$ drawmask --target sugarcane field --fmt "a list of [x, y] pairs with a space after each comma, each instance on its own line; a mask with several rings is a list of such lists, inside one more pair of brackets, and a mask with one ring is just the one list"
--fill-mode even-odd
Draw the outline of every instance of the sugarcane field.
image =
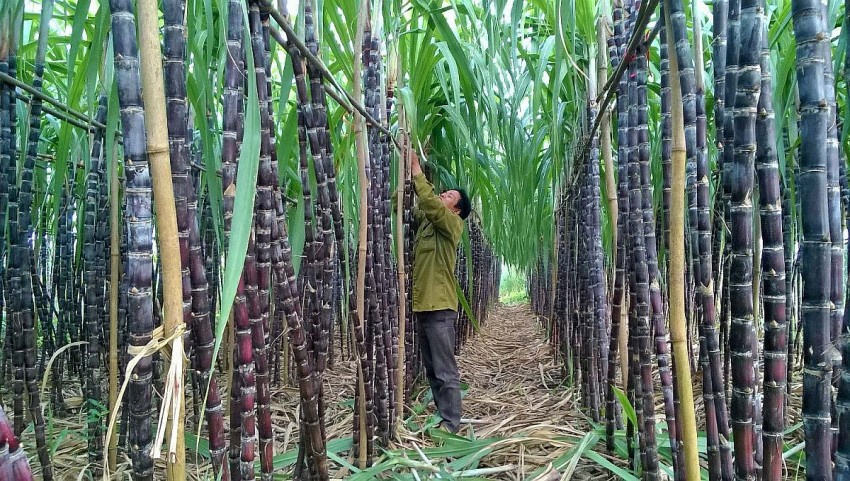
[[850, 0], [0, 0], [0, 481], [487, 480], [535, 481], [592, 480], [850, 480], [850, 160]]

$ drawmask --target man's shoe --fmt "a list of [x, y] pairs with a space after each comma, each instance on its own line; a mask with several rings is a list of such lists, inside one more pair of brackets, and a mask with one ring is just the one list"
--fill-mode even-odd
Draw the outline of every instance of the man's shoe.
[[457, 434], [458, 430], [451, 430], [446, 424], [444, 420], [437, 425], [437, 429], [453, 434]]

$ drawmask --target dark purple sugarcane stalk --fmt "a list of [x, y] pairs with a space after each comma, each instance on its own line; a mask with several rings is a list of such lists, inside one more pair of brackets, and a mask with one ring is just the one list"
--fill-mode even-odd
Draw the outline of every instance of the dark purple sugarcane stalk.
[[185, 68], [186, 50], [184, 15], [185, 3], [181, 0], [168, 0], [163, 2], [165, 59], [164, 72], [172, 180], [174, 187], [183, 281], [184, 320], [187, 328], [187, 346], [192, 348], [191, 358], [199, 396], [206, 399], [205, 410], [213, 469], [216, 474], [221, 471], [225, 448], [221, 400], [216, 379], [211, 377], [212, 355], [214, 340], [210, 318], [210, 297], [197, 217], [197, 195], [191, 170], [190, 134], [186, 90]]
[[[121, 275], [118, 287], [119, 291], [118, 300], [118, 328], [119, 362], [124, 363], [127, 357], [129, 343], [128, 320], [128, 315], [127, 310], [129, 302], [128, 256], [127, 245], [128, 240], [126, 235], [121, 235], [120, 243], [121, 263]], [[128, 443], [129, 421], [129, 412], [127, 395], [122, 400], [122, 409], [118, 443], [119, 447], [123, 452], [127, 452]], [[126, 369], [119, 369], [118, 384], [123, 385], [127, 374]]]
[[[11, 134], [11, 116], [15, 106], [14, 89], [6, 83], [0, 83], [0, 225], [5, 226], [7, 222], [7, 211], [9, 200], [9, 176], [11, 160], [15, 152], [13, 140]], [[5, 227], [0, 229], [0, 316], [5, 312], [6, 262], [6, 246], [7, 242], [6, 231]], [[0, 60], [0, 73], [9, 74], [8, 58], [5, 54]], [[1, 369], [0, 374], [0, 385], [5, 384], [5, 369]], [[2, 366], [6, 367], [6, 358], [5, 354]]]
[[715, 198], [715, 215], [713, 221], [714, 232], [712, 248], [712, 256], [713, 260], [712, 271], [720, 275], [721, 257], [721, 243], [725, 235], [724, 221], [726, 200], [723, 193], [725, 180], [724, 173], [725, 145], [726, 147], [725, 128], [726, 102], [727, 55], [728, 47], [727, 41], [729, 6], [729, 0], [715, 0], [712, 6], [712, 31], [713, 37], [711, 58], [713, 67], [715, 100], [714, 107], [714, 118], [716, 138], [715, 143], [717, 154], [715, 161], [719, 181], [718, 194]]
[[[260, 168], [265, 176], [262, 182], [258, 179], [255, 208], [254, 252], [249, 251], [246, 258], [246, 279], [250, 289], [247, 297], [251, 321], [253, 352], [254, 361], [257, 377], [257, 418], [260, 446], [260, 459], [262, 479], [270, 480], [272, 476], [274, 452], [271, 413], [271, 397], [269, 389], [269, 375], [267, 345], [268, 340], [269, 288], [271, 269], [271, 233], [276, 214], [274, 208], [273, 189], [276, 182], [269, 178], [272, 170], [271, 158], [270, 123], [268, 101], [268, 81], [266, 75], [266, 44], [263, 35], [263, 27], [257, 2], [251, 2], [249, 9], [249, 26], [251, 33], [253, 58], [258, 95], [260, 122]], [[253, 276], [253, 281], [247, 278]]]
[[163, 70], [166, 104], [169, 152], [176, 213], [181, 267], [182, 289], [182, 315], [186, 328], [184, 339], [186, 351], [193, 359], [192, 290], [189, 263], [189, 231], [191, 220], [188, 209], [188, 198], [194, 190], [190, 173], [190, 152], [187, 144], [188, 116], [188, 106], [186, 98], [186, 73], [185, 69], [186, 49], [185, 2], [181, 0], [164, 0], [162, 4], [164, 21], [163, 36], [164, 53]]
[[[255, 440], [256, 436], [255, 413], [256, 382], [253, 358], [252, 329], [248, 303], [246, 302], [248, 258], [252, 253], [253, 243], [249, 242], [245, 269], [238, 283], [233, 304], [233, 314], [235, 333], [233, 376], [231, 396], [230, 473], [231, 479], [254, 479]], [[225, 83], [223, 109], [222, 180], [225, 233], [226, 242], [229, 242], [236, 190], [236, 173], [241, 131], [240, 115], [242, 111], [243, 97], [242, 88], [245, 77], [245, 69], [243, 60], [243, 16], [241, 2], [231, 0], [228, 4], [227, 27], [227, 59], [225, 65]]]
[[[619, 333], [624, 309], [628, 309], [626, 304], [627, 294], [626, 271], [629, 257], [626, 251], [628, 231], [627, 214], [629, 210], [628, 199], [628, 188], [626, 168], [626, 149], [627, 139], [626, 128], [627, 122], [628, 82], [626, 76], [621, 76], [618, 86], [617, 96], [618, 128], [617, 140], [618, 156], [618, 196], [617, 255], [613, 296], [609, 356], [608, 383], [606, 397], [606, 444], [609, 451], [614, 450], [613, 437], [616, 425], [615, 416], [617, 403], [614, 394], [617, 356], [627, 356], [627, 352], [619, 353]], [[610, 56], [613, 67], [624, 61], [621, 51], [623, 40], [623, 11], [621, 2], [616, 1], [614, 13], [614, 35], [609, 43]], [[625, 382], [626, 372], [621, 372]]]
[[[17, 230], [12, 230], [11, 222], [9, 234], [11, 242], [10, 272], [14, 266], [18, 278], [13, 283], [12, 299], [14, 303], [11, 310], [12, 324], [15, 328], [15, 337], [23, 338], [17, 340], [22, 360], [30, 413], [34, 426], [38, 455], [42, 470], [42, 477], [48, 481], [54, 478], [45, 435], [45, 422], [43, 417], [38, 383], [39, 379], [37, 364], [37, 335], [35, 324], [33, 299], [32, 252], [31, 240], [33, 232], [32, 218], [33, 174], [41, 130], [41, 99], [35, 95], [30, 103], [29, 132], [26, 145], [26, 153], [22, 167], [20, 184], [16, 189], [10, 187], [10, 205], [15, 194], [17, 203]], [[44, 61], [46, 52], [50, 18], [52, 17], [53, 1], [43, 1], [40, 21], [38, 45], [34, 63], [35, 70], [32, 87], [41, 93], [44, 71]]]
[[[13, 415], [15, 435], [20, 435], [25, 427], [23, 402], [25, 378], [24, 369], [22, 337], [11, 335], [15, 332], [22, 332], [18, 313], [21, 308], [20, 295], [21, 283], [20, 264], [17, 244], [19, 240], [18, 229], [19, 222], [18, 215], [19, 210], [18, 187], [15, 181], [17, 174], [16, 162], [11, 162], [9, 168], [9, 177], [14, 180], [9, 185], [8, 223], [9, 241], [9, 247], [7, 275], [7, 286], [9, 290], [9, 304], [7, 308], [8, 317], [6, 330], [7, 334], [6, 341], [7, 349], [11, 348], [12, 366], [14, 376], [13, 385]], [[14, 132], [11, 138], [14, 142]]]
[[[581, 384], [583, 388], [584, 406], [590, 417], [596, 421], [599, 415], [599, 407], [597, 395], [598, 389], [597, 378], [592, 374], [596, 365], [595, 334], [592, 322], [594, 308], [593, 299], [590, 295], [590, 286], [589, 274], [590, 268], [589, 235], [589, 212], [582, 210], [576, 220], [578, 232], [577, 247], [577, 264], [579, 271], [577, 282], [576, 302], [579, 307], [577, 314], [577, 333], [580, 337], [581, 341], [575, 351], [579, 360]], [[546, 287], [546, 282], [548, 267], [546, 259], [541, 258], [539, 268], [539, 288], [541, 292], [541, 313], [548, 312], [549, 297]], [[590, 201], [588, 181], [586, 174], [582, 179], [578, 195], [573, 198], [573, 208]]]
[[[115, 70], [120, 107], [125, 164], [125, 222], [128, 238], [127, 247], [128, 257], [126, 274], [128, 282], [127, 328], [128, 332], [128, 357], [134, 357], [135, 353], [150, 341], [154, 327], [152, 293], [153, 267], [151, 255], [153, 242], [151, 179], [146, 150], [146, 134], [141, 99], [136, 32], [132, 2], [128, 0], [110, 0], [112, 23]], [[151, 422], [151, 406], [152, 356], [144, 356], [133, 370], [127, 394], [129, 417], [128, 435], [129, 455], [132, 463], [134, 480], [153, 480], [153, 463], [149, 453], [152, 443]]]
[[[316, 341], [321, 332], [321, 327], [319, 299], [321, 286], [318, 279], [319, 263], [319, 255], [323, 245], [315, 218], [310, 185], [308, 139], [311, 143], [315, 162], [320, 162], [320, 149], [316, 132], [312, 129], [313, 115], [305, 77], [305, 66], [296, 48], [291, 48], [296, 89], [301, 186], [304, 208], [305, 241], [304, 248], [304, 261], [301, 268], [298, 291], [303, 292], [303, 304], [305, 337], [307, 354], [311, 361], [311, 370], [310, 378], [314, 386], [311, 392], [315, 392], [315, 403], [319, 402], [321, 386], [316, 381]], [[299, 442], [301, 449], [295, 473], [296, 477], [301, 476], [305, 456], [313, 452], [308, 443], [309, 439], [306, 435], [300, 437]], [[308, 468], [313, 465], [310, 458], [306, 460]], [[312, 12], [309, 20], [312, 28]], [[302, 421], [302, 427], [306, 434], [306, 428]], [[313, 134], [311, 139], [308, 133], [312, 130]]]
[[[96, 274], [101, 283], [95, 294], [96, 301], [101, 307], [98, 311], [98, 323], [102, 328], [102, 337], [107, 345], [110, 338], [110, 310], [109, 293], [111, 288], [118, 288], [109, 285], [109, 267], [111, 250], [110, 233], [111, 224], [109, 204], [110, 198], [109, 174], [107, 170], [107, 165], [115, 165], [116, 146], [114, 143], [112, 151], [104, 151], [99, 164], [92, 167], [98, 177], [98, 217], [104, 221], [97, 223], [95, 235], [96, 267]], [[103, 93], [98, 101], [105, 106], [108, 98]], [[55, 306], [55, 302], [51, 301], [51, 306]], [[106, 123], [105, 115], [102, 123]], [[58, 312], [55, 318], [59, 317]]]
[[[660, 93], [661, 115], [661, 151], [662, 173], [662, 197], [663, 219], [663, 238], [660, 245], [665, 246], [665, 251], [670, 228], [670, 200], [672, 185], [672, 137], [671, 96], [669, 74], [669, 64], [667, 36], [661, 33], [660, 38]], [[662, 13], [658, 20], [661, 24], [661, 31], [664, 32], [665, 26], [665, 17]], [[665, 264], [664, 268], [666, 273], [669, 257], [665, 255]]]
[[[56, 318], [56, 343], [59, 348], [67, 344], [67, 318], [70, 309], [66, 306], [68, 277], [68, 265], [73, 257], [68, 253], [72, 248], [70, 235], [68, 227], [69, 221], [70, 198], [66, 188], [62, 188], [60, 196], [55, 252], [53, 263], [54, 269], [53, 282], [55, 286], [56, 304], [58, 308], [58, 314]], [[53, 390], [51, 400], [54, 414], [61, 415], [65, 412], [64, 398], [62, 391], [66, 360], [69, 356], [60, 356], [55, 360], [51, 376]]]
[[[391, 398], [389, 390], [389, 368], [387, 339], [384, 335], [386, 318], [386, 303], [384, 260], [383, 256], [384, 248], [383, 227], [380, 198], [383, 181], [383, 169], [381, 165], [382, 150], [379, 132], [376, 127], [370, 125], [367, 129], [369, 144], [369, 161], [367, 165], [367, 175], [370, 179], [369, 214], [368, 222], [369, 226], [366, 267], [367, 275], [366, 284], [367, 298], [367, 351], [374, 356], [373, 370], [375, 391], [375, 407], [377, 434], [385, 444], [388, 440], [389, 430], [389, 402]], [[370, 25], [366, 25], [363, 40], [364, 54], [364, 80], [365, 106], [373, 118], [380, 119], [380, 101], [379, 56], [377, 39], [373, 37]], [[373, 348], [369, 348], [368, 343], [371, 339]]]
[[[272, 228], [272, 257], [275, 276], [276, 288], [281, 294], [282, 305], [278, 307], [284, 310], [289, 328], [289, 338], [298, 378], [299, 389], [305, 425], [307, 429], [305, 435], [309, 438], [305, 443], [310, 449], [305, 453], [311, 464], [311, 473], [321, 479], [328, 479], [326, 456], [318, 408], [318, 393], [313, 378], [314, 366], [307, 347], [307, 335], [303, 325], [303, 316], [297, 288], [297, 280], [292, 262], [292, 253], [286, 229], [286, 219], [280, 190], [277, 186], [274, 193], [277, 219]], [[277, 179], [277, 163], [273, 161], [270, 176], [266, 179]]]
[[561, 362], [560, 353], [564, 321], [566, 316], [566, 303], [567, 291], [566, 278], [567, 254], [566, 247], [567, 241], [566, 220], [563, 209], [563, 190], [558, 195], [555, 206], [555, 236], [554, 240], [557, 244], [557, 256], [556, 291], [554, 295], [553, 317], [550, 321], [548, 330], [549, 342], [552, 346], [553, 361], [557, 363]]
[[[33, 285], [35, 304], [38, 309], [39, 328], [42, 336], [41, 356], [38, 365], [38, 376], [43, 378], [45, 371], [45, 365], [55, 351], [55, 332], [53, 328], [53, 318], [55, 310], [53, 306], [53, 297], [47, 288], [45, 284], [49, 282], [48, 271], [49, 256], [48, 251], [48, 236], [45, 229], [35, 228], [36, 232], [42, 231], [39, 248], [39, 259], [32, 263], [32, 276], [34, 280]], [[41, 223], [44, 227], [49, 222], [47, 210], [42, 208]]]
[[418, 333], [414, 319], [412, 304], [413, 281], [412, 277], [413, 257], [413, 242], [416, 227], [414, 223], [412, 208], [412, 182], [409, 174], [404, 181], [404, 239], [406, 283], [406, 319], [399, 321], [406, 323], [405, 336], [405, 351], [406, 355], [405, 364], [405, 405], [409, 405], [410, 400], [413, 390], [413, 381], [419, 373], [419, 350]]
[[[68, 199], [66, 216], [67, 220], [65, 227], [67, 235], [67, 245], [64, 253], [69, 257], [62, 259], [65, 267], [66, 278], [64, 279], [65, 291], [65, 307], [62, 313], [66, 318], [65, 326], [68, 332], [68, 341], [75, 342], [82, 340], [82, 321], [79, 310], [74, 306], [79, 306], [82, 301], [80, 280], [80, 264], [74, 261], [79, 254], [77, 250], [82, 239], [78, 237], [77, 226], [74, 221], [74, 216], [83, 217], [82, 200], [77, 200], [75, 195], [76, 191], [77, 173], [76, 169], [68, 174]], [[79, 375], [81, 387], [84, 381], [84, 364], [83, 350], [80, 345], [70, 349], [67, 362], [69, 367], [68, 372]]]
[[[282, 309], [276, 309], [272, 319], [270, 315], [270, 309], [265, 312], [264, 323], [265, 335], [269, 338], [266, 344], [269, 356], [269, 363], [274, 366], [274, 374], [270, 376], [270, 381], [279, 382], [280, 378], [280, 360], [285, 346], [283, 333], [284, 329], [284, 314]], [[271, 39], [270, 16], [269, 11], [260, 4], [260, 16], [263, 29], [265, 77], [267, 104], [267, 117], [273, 124], [274, 118], [273, 97], [271, 75]], [[275, 128], [269, 128], [269, 167], [273, 173], [277, 171]], [[274, 234], [270, 233], [270, 254], [275, 251], [272, 245], [280, 242]], [[276, 202], [279, 190], [272, 188], [272, 201]], [[272, 209], [274, 218], [271, 224], [273, 226], [277, 215], [273, 205]], [[258, 186], [268, 183], [260, 180], [258, 174]], [[277, 182], [272, 182], [271, 186], [276, 186]], [[281, 293], [275, 292], [275, 296], [280, 296]], [[271, 259], [269, 259], [269, 270], [271, 267]], [[279, 43], [285, 46], [285, 41]], [[277, 231], [273, 227], [271, 232]]]
[[[15, 179], [16, 168], [14, 159], [16, 155], [15, 143], [13, 135], [13, 115], [15, 107], [14, 89], [4, 83], [0, 83], [0, 221], [4, 227], [7, 222], [7, 211], [9, 204], [10, 179]], [[6, 306], [4, 301], [8, 296], [5, 292], [7, 286], [9, 273], [6, 269], [7, 243], [6, 228], [1, 228], [0, 233], [0, 315], [4, 314]], [[2, 353], [3, 360], [0, 371], [0, 385], [6, 385], [7, 375], [11, 350], [11, 330], [7, 328]], [[10, 74], [9, 61], [14, 62], [14, 49], [8, 55], [0, 59], [0, 72]]]
[[[712, 56], [715, 98], [714, 115], [717, 155], [715, 162], [717, 170], [718, 186], [714, 202], [713, 235], [710, 260], [712, 264], [710, 273], [714, 278], [715, 291], [720, 290], [726, 293], [727, 287], [724, 254], [721, 250], [721, 245], [729, 245], [726, 240], [728, 218], [727, 203], [728, 205], [727, 174], [725, 169], [727, 144], [731, 154], [732, 146], [732, 139], [727, 137], [727, 128], [726, 124], [727, 106], [734, 102], [734, 98], [727, 97], [727, 80], [732, 78], [727, 70], [727, 58], [730, 48], [737, 48], [737, 44], [729, 47], [727, 40], [730, 9], [728, 0], [718, 0], [712, 6], [713, 22], [713, 37]], [[723, 339], [718, 346], [727, 346], [728, 330], [728, 310], [727, 303], [728, 295], [722, 295], [723, 303], [719, 314]], [[724, 446], [722, 461], [724, 474], [731, 477], [731, 452]], [[725, 410], [718, 412], [718, 427], [724, 438], [728, 440], [728, 423], [722, 422], [727, 416]], [[724, 348], [723, 371], [728, 364], [728, 350]], [[713, 387], [718, 392], [724, 389], [723, 383]], [[713, 349], [707, 349], [709, 357], [714, 353]], [[716, 306], [712, 306], [712, 313], [716, 313]], [[708, 321], [704, 321], [704, 326], [708, 328]], [[730, 130], [732, 121], [730, 116], [729, 123]], [[737, 62], [736, 53], [733, 64]], [[725, 391], [723, 401], [725, 407]], [[721, 402], [715, 399], [715, 403]]]
[[[601, 413], [599, 407], [602, 403], [601, 387], [607, 378], [609, 340], [606, 336], [608, 332], [608, 303], [605, 279], [604, 255], [602, 249], [600, 209], [599, 174], [599, 159], [598, 138], [596, 135], [591, 141], [590, 156], [587, 165], [587, 189], [591, 208], [589, 210], [589, 245], [588, 260], [590, 264], [589, 277], [589, 296], [593, 301], [594, 310], [589, 321], [598, 345], [590, 348], [598, 351], [595, 357], [596, 363], [594, 371], [590, 373], [595, 379], [597, 387], [594, 403], [597, 407], [593, 414], [598, 417]], [[592, 103], [588, 110], [588, 120], [594, 119], [596, 115], [596, 108]]]
[[[313, 164], [317, 185], [317, 205], [318, 229], [322, 237], [321, 249], [317, 253], [316, 275], [321, 277], [320, 288], [317, 298], [318, 302], [319, 316], [316, 351], [316, 381], [319, 392], [318, 406], [319, 417], [323, 419], [325, 409], [322, 382], [324, 372], [328, 363], [328, 352], [331, 347], [331, 331], [334, 321], [333, 317], [336, 310], [333, 297], [335, 264], [343, 237], [338, 197], [336, 189], [331, 139], [328, 130], [327, 108], [322, 76], [314, 64], [309, 63], [306, 70], [310, 79], [311, 109], [310, 128], [308, 133], [314, 160]], [[305, 43], [314, 55], [318, 55], [319, 51], [313, 19], [312, 5], [308, 2], [305, 6]]]
[[[829, 111], [827, 123], [827, 192], [831, 247], [831, 263], [830, 318], [831, 341], [836, 347], [843, 327], [844, 307], [844, 249], [842, 220], [844, 216], [839, 183], [840, 165], [845, 159], [840, 158], [837, 128], [837, 111], [835, 87], [835, 78], [833, 67], [831, 34], [835, 23], [830, 21], [827, 3], [821, 1], [821, 12], [827, 37], [823, 43], [824, 77], [824, 95]], [[831, 428], [833, 439], [833, 453], [836, 449], [839, 431], [838, 416], [835, 410], [835, 399], [833, 399], [833, 414], [831, 418]], [[833, 351], [833, 355], [837, 365], [833, 372], [833, 386], [838, 387], [841, 369], [837, 361], [840, 353]]]
[[[626, 117], [627, 121], [625, 150], [623, 159], [627, 162], [625, 174], [628, 184], [629, 210], [625, 215], [629, 233], [630, 270], [629, 288], [628, 335], [629, 365], [629, 375], [627, 381], [627, 391], [635, 410], [637, 425], [627, 425], [627, 438], [631, 439], [636, 431], [642, 432], [641, 426], [645, 426], [644, 401], [643, 384], [641, 380], [641, 350], [638, 335], [638, 306], [635, 258], [637, 238], [643, 239], [636, 234], [643, 232], [642, 223], [639, 176], [635, 180], [637, 184], [632, 184], [632, 175], [639, 175], [637, 137], [637, 66], [633, 59], [626, 59], [625, 40], [621, 46], [621, 57], [629, 63], [628, 70], [627, 92], [628, 98]], [[645, 472], [649, 472], [647, 457], [647, 437], [641, 434], [638, 438], [638, 447], [641, 465]], [[630, 31], [634, 24], [634, 13], [626, 17], [626, 31]], [[637, 461], [630, 446], [630, 459], [632, 467], [637, 470]], [[649, 349], [648, 319], [644, 345]], [[632, 12], [634, 5], [630, 1], [625, 4], [626, 11]], [[648, 294], [643, 306], [648, 310]], [[636, 219], [641, 225], [635, 224]]]
[[[283, 196], [277, 183], [277, 160], [273, 149], [270, 158], [270, 172], [261, 171], [258, 182], [263, 185], [275, 185], [273, 196], [275, 205], [276, 221], [272, 227], [271, 257], [275, 280], [279, 308], [284, 310], [289, 330], [290, 345], [295, 363], [302, 405], [304, 434], [301, 444], [303, 450], [299, 455], [299, 462], [295, 471], [300, 473], [303, 461], [306, 457], [311, 476], [327, 480], [327, 465], [324, 444], [324, 429], [319, 407], [319, 387], [315, 382], [315, 356], [311, 346], [310, 331], [312, 327], [303, 317], [297, 277], [292, 262], [292, 255], [287, 232], [286, 215], [283, 202]], [[303, 63], [299, 52], [290, 41], [286, 46], [291, 56], [295, 70], [299, 112], [299, 141], [302, 160], [307, 157], [306, 117], [303, 109], [309, 108], [307, 97]], [[302, 263], [302, 270], [309, 268]]]
[[776, 141], [775, 135], [769, 48], [767, 30], [768, 26], [762, 9], [761, 26], [762, 30], [760, 63], [761, 85], [756, 123], [757, 148], [755, 161], [758, 175], [760, 216], [763, 246], [761, 262], [764, 315], [764, 373], [763, 426], [763, 475], [765, 479], [781, 479], [783, 467], [783, 434], [785, 427], [787, 335], [786, 316], [786, 270], [780, 173], [775, 149]]
[[[100, 312], [103, 305], [97, 291], [103, 287], [98, 278], [97, 265], [97, 252], [95, 241], [99, 207], [100, 181], [99, 172], [103, 154], [101, 146], [103, 134], [102, 129], [96, 129], [91, 153], [91, 167], [86, 177], [86, 190], [85, 195], [83, 256], [85, 283], [84, 289], [85, 293], [84, 302], [86, 336], [87, 340], [85, 361], [86, 369], [86, 404], [89, 411], [87, 418], [87, 433], [89, 461], [93, 477], [100, 477], [103, 451], [103, 434], [102, 417], [96, 411], [103, 403], [100, 384], [102, 378], [100, 362], [101, 332]], [[106, 98], [102, 98], [98, 110], [97, 117], [102, 123], [106, 116]], [[102, 223], [107, 223], [106, 219], [98, 219]]]
[[[388, 135], [382, 132], [380, 136], [381, 142], [381, 158], [382, 172], [384, 181], [381, 186], [381, 209], [383, 217], [383, 230], [385, 234], [383, 254], [384, 255], [385, 303], [384, 333], [388, 364], [389, 408], [389, 431], [390, 435], [395, 432], [396, 411], [396, 374], [398, 367], [398, 281], [395, 264], [392, 254], [393, 234], [391, 221], [392, 217], [390, 184], [391, 178], [390, 139]], [[382, 115], [382, 124], [385, 128], [389, 128], [390, 116], [392, 112], [393, 98], [392, 87], [388, 85], [382, 92], [386, 92]]]
[[[617, 218], [617, 255], [611, 315], [611, 326], [606, 396], [606, 446], [609, 452], [613, 452], [616, 423], [617, 402], [614, 392], [619, 355], [624, 356], [628, 353], [619, 353], [619, 341], [618, 336], [624, 309], [629, 308], [625, 305], [626, 293], [626, 271], [629, 257], [625, 247], [628, 236], [626, 215], [629, 209], [628, 200], [628, 186], [626, 170], [626, 155], [627, 81], [624, 76], [619, 80], [617, 97], [618, 127], [618, 164], [618, 206], [619, 214]], [[612, 67], [615, 71], [617, 66], [623, 60], [619, 53], [618, 43], [623, 35], [622, 18], [622, 7], [618, 1], [614, 13], [614, 35], [609, 42]], [[625, 378], [626, 372], [621, 373]]]
[[[609, 342], [607, 337], [608, 329], [608, 301], [602, 240], [602, 229], [600, 215], [601, 209], [600, 196], [598, 135], [591, 139], [591, 150], [588, 165], [588, 191], [592, 208], [589, 209], [590, 249], [588, 260], [592, 266], [589, 271], [590, 291], [590, 296], [593, 300], [594, 309], [591, 324], [597, 344], [590, 349], [599, 351], [594, 353], [596, 364], [592, 373], [596, 380], [595, 404], [600, 407], [602, 403], [602, 387], [607, 378]], [[588, 120], [596, 118], [597, 113], [595, 107], [592, 103], [588, 113]], [[600, 409], [597, 408], [596, 416], [600, 416]]]
[[792, 16], [794, 32], [797, 43], [796, 60], [800, 106], [800, 159], [799, 196], [805, 209], [801, 211], [802, 239], [802, 256], [801, 275], [803, 284], [801, 308], [801, 320], [803, 324], [803, 421], [806, 443], [806, 469], [809, 479], [832, 479], [830, 417], [832, 368], [830, 332], [830, 313], [829, 304], [831, 283], [830, 240], [828, 208], [827, 149], [829, 109], [824, 94], [823, 43], [826, 37], [822, 21], [820, 3], [816, 0], [793, 0], [792, 5]]
[[643, 429], [640, 430], [643, 455], [643, 470], [645, 478], [654, 479], [658, 478], [658, 459], [655, 428], [654, 405], [654, 389], [652, 380], [650, 319], [652, 312], [650, 289], [650, 278], [646, 247], [640, 158], [642, 154], [648, 154], [648, 145], [640, 145], [646, 137], [645, 126], [641, 124], [641, 105], [646, 103], [646, 79], [645, 58], [639, 50], [636, 54], [637, 60], [631, 62], [630, 73], [635, 72], [634, 90], [630, 85], [629, 91], [634, 107], [630, 115], [630, 126], [634, 125], [629, 141], [628, 169], [629, 199], [630, 210], [628, 220], [629, 224], [630, 252], [632, 258], [631, 281], [635, 303], [632, 307], [635, 331], [629, 333], [636, 343], [639, 360], [638, 370], [634, 372], [635, 386], [640, 385], [641, 397], [636, 399], [636, 403], [642, 404]]
[[[785, 269], [786, 325], [787, 344], [786, 361], [786, 380], [791, 380], [793, 376], [794, 360], [794, 323], [796, 319], [794, 281], [794, 255], [795, 235], [794, 216], [792, 210], [791, 186], [792, 182], [791, 177], [793, 169], [787, 169], [780, 182], [782, 205]], [[786, 382], [786, 408], [791, 391], [791, 384]], [[847, 316], [847, 309], [844, 314]]]
[[[725, 57], [726, 67], [723, 131], [723, 158], [717, 162], [724, 167], [721, 171], [721, 183], [723, 187], [721, 196], [722, 204], [717, 210], [722, 213], [722, 217], [715, 216], [716, 221], [715, 230], [725, 236], [715, 243], [718, 248], [714, 254], [717, 258], [716, 274], [717, 278], [715, 282], [723, 300], [721, 308], [720, 319], [723, 338], [720, 345], [723, 350], [724, 368], [724, 396], [731, 396], [731, 356], [729, 339], [731, 328], [731, 300], [729, 276], [730, 276], [731, 243], [728, 227], [731, 223], [729, 208], [734, 157], [734, 108], [738, 77], [738, 60], [740, 48], [740, 20], [741, 0], [729, 0], [727, 12], [727, 48]], [[718, 427], [722, 430], [729, 424], [718, 418]], [[723, 253], [719, 250], [722, 241]], [[718, 412], [718, 417], [723, 413]]]
[[753, 306], [752, 265], [753, 228], [752, 201], [754, 163], [756, 146], [755, 126], [757, 105], [761, 84], [760, 72], [761, 20], [757, 14], [759, 0], [741, 0], [740, 41], [740, 52], [738, 61], [737, 88], [734, 106], [734, 159], [731, 165], [729, 181], [730, 201], [729, 205], [731, 256], [729, 284], [731, 325], [730, 340], [732, 385], [731, 416], [734, 439], [736, 478], [749, 479], [755, 476], [753, 400], [756, 378], [753, 345], [755, 335]]
[[650, 310], [656, 358], [658, 366], [665, 414], [671, 451], [674, 464], [674, 470], [680, 478], [683, 474], [682, 467], [677, 463], [680, 457], [673, 389], [670, 350], [664, 314], [664, 306], [661, 289], [661, 278], [658, 263], [657, 241], [655, 236], [656, 225], [653, 207], [653, 186], [651, 180], [650, 151], [648, 125], [647, 88], [647, 57], [640, 49], [637, 53], [638, 87], [637, 105], [638, 113], [638, 159], [640, 164], [641, 200], [647, 267], [648, 271]]

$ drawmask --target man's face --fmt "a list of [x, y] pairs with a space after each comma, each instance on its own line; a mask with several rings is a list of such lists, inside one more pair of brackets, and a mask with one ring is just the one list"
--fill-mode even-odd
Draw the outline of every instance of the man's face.
[[441, 193], [439, 197], [442, 203], [448, 208], [453, 211], [457, 211], [457, 205], [460, 199], [460, 193], [456, 190], [451, 190]]

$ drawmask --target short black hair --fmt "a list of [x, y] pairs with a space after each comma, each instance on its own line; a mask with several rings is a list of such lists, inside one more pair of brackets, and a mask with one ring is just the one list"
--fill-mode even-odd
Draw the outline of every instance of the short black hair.
[[468, 195], [464, 189], [458, 188], [453, 189], [459, 193], [460, 197], [455, 206], [459, 209], [459, 215], [461, 219], [466, 220], [470, 214], [472, 209], [471, 202]]

